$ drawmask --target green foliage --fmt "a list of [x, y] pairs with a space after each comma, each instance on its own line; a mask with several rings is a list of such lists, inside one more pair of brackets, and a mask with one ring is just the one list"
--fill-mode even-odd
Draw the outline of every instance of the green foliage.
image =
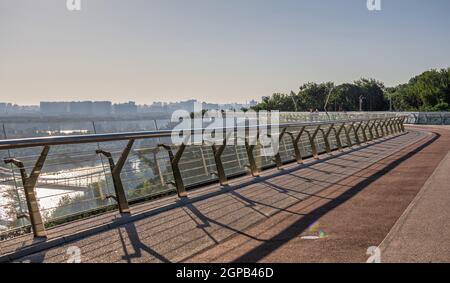
[[411, 79], [407, 84], [401, 85], [392, 91], [393, 103], [395, 109], [401, 111], [448, 111], [450, 102], [450, 68], [446, 68], [448, 69], [434, 70], [427, 71]]
[[298, 93], [291, 91], [291, 94], [276, 93], [269, 97], [265, 97], [262, 102], [252, 108], [257, 111], [261, 110], [298, 111], [307, 111], [324, 110], [325, 103], [328, 95], [330, 95], [327, 107], [327, 111], [359, 111], [361, 102], [361, 110], [366, 111], [388, 111], [391, 99], [393, 110], [399, 111], [448, 111], [450, 103], [450, 68], [447, 69], [427, 71], [413, 78], [406, 84], [402, 84], [395, 87], [386, 88], [383, 83], [374, 79], [362, 78], [352, 83], [345, 83], [335, 86], [332, 82], [322, 83], [307, 83], [301, 86]]

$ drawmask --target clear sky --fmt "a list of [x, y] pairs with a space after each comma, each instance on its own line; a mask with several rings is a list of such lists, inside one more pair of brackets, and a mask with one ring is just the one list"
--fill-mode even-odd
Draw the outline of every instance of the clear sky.
[[321, 82], [325, 81], [350, 82], [362, 77], [372, 77], [385, 82], [388, 86], [405, 82], [412, 76], [430, 68], [450, 67], [450, 0], [381, 0], [382, 11], [368, 11], [365, 0], [136, 0], [81, 0], [82, 11], [73, 12], [66, 10], [66, 0], [0, 0], [0, 101], [22, 104], [37, 104], [42, 100], [110, 100], [116, 102], [132, 100], [142, 104], [157, 101], [173, 101], [192, 98], [214, 102], [241, 102], [278, 92], [288, 92], [309, 81]]

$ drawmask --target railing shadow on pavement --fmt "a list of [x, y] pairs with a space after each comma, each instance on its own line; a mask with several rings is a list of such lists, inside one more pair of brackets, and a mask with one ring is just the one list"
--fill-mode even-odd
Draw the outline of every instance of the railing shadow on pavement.
[[347, 190], [332, 200], [308, 213], [308, 216], [300, 219], [276, 235], [272, 237], [272, 239], [281, 238], [286, 240], [284, 241], [276, 241], [268, 240], [234, 260], [234, 262], [257, 262], [279, 248], [282, 245], [291, 239], [297, 237], [305, 231], [314, 222], [318, 221], [323, 216], [352, 198], [362, 191], [368, 186], [387, 173], [395, 168], [403, 162], [416, 154], [437, 140], [441, 136], [436, 133], [431, 139], [400, 158], [393, 161], [380, 171], [378, 171]]

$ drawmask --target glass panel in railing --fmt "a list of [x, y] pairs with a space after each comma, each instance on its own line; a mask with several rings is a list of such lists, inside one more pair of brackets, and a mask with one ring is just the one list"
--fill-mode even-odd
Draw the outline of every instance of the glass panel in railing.
[[179, 123], [170, 122], [172, 121], [169, 119], [158, 119], [154, 121], [156, 122], [157, 129], [162, 130], [167, 130], [171, 129], [176, 125]]
[[333, 124], [333, 130], [332, 128], [329, 134], [329, 139], [331, 150], [335, 150], [338, 149], [338, 145], [336, 137], [336, 133], [338, 129], [335, 124], [334, 126]]
[[428, 122], [428, 121], [426, 113], [418, 113], [417, 123], [420, 124], [427, 124]]
[[[348, 146], [349, 146], [349, 145], [346, 134], [345, 133], [345, 127], [346, 127], [348, 126], [344, 126], [344, 127], [339, 134], [339, 135], [341, 142], [341, 143], [343, 147]], [[338, 131], [341, 126], [340, 124], [338, 129], [337, 127]]]
[[225, 174], [228, 176], [232, 176], [236, 174], [241, 174], [247, 172], [247, 168], [244, 166], [246, 165], [248, 161], [245, 157], [245, 152], [241, 152], [244, 154], [239, 154], [239, 147], [235, 145], [229, 145], [231, 146], [226, 146], [226, 147], [221, 157], [223, 166], [224, 166]]
[[444, 113], [443, 114], [444, 120], [444, 124], [446, 125], [450, 125], [450, 112], [446, 112]]
[[281, 140], [279, 145], [279, 149], [280, 157], [283, 162], [291, 161], [294, 160], [294, 150], [291, 137], [289, 135], [285, 134]]
[[357, 135], [359, 139], [359, 140], [361, 143], [364, 142], [363, 127], [363, 125], [361, 125], [357, 131]]
[[237, 157], [238, 155], [238, 160], [240, 168], [244, 168], [247, 172], [249, 172], [249, 168], [248, 167], [249, 163], [246, 149], [244, 145], [241, 145], [237, 144], [234, 148], [236, 155]]
[[[57, 220], [89, 211], [98, 209], [106, 206], [112, 204], [111, 200], [105, 197], [111, 194], [111, 186], [108, 185], [107, 174], [108, 165], [104, 163], [95, 152], [97, 148], [97, 144], [83, 144], [81, 145], [64, 145], [52, 146], [38, 181], [36, 191], [38, 200], [43, 218], [47, 222]], [[30, 167], [26, 170], [30, 172], [32, 163], [39, 157], [36, 157], [29, 161]]]
[[427, 123], [433, 125], [439, 125], [443, 124], [443, 115], [440, 113], [428, 113], [427, 116]]
[[100, 134], [109, 133], [130, 132], [151, 131], [155, 131], [157, 128], [154, 120], [147, 120], [141, 119], [143, 120], [95, 120], [95, 127], [96, 133]]
[[[71, 144], [66, 145], [51, 146], [50, 150], [36, 185], [36, 195], [44, 221], [49, 222], [69, 216], [108, 205], [110, 201], [104, 198], [105, 192], [109, 189], [106, 183], [105, 170], [100, 158], [95, 154], [96, 144]], [[11, 123], [5, 125], [5, 132], [8, 138], [16, 138], [42, 136], [64, 136], [86, 134], [94, 134], [93, 122], [70, 122], [64, 120], [60, 122], [47, 122]], [[43, 147], [30, 147], [32, 148], [16, 149], [10, 150], [10, 155], [24, 163], [26, 171], [29, 175], [41, 153]], [[15, 181], [20, 191], [23, 190], [19, 169], [14, 166]]]
[[[323, 134], [321, 130], [320, 129], [317, 133], [315, 140], [317, 146], [317, 150], [319, 154], [326, 152], [326, 149]], [[323, 126], [321, 126], [321, 129], [325, 130], [327, 129]], [[315, 130], [315, 129], [314, 127], [312, 130], [312, 134]]]
[[[23, 190], [18, 189], [18, 187], [15, 181], [14, 174], [11, 165], [7, 165], [1, 162], [0, 167], [0, 240], [6, 238], [25, 225], [29, 225], [29, 221], [25, 217], [21, 217], [27, 212], [27, 206], [25, 201], [24, 203], [24, 195]], [[0, 158], [3, 160], [10, 157], [8, 151], [0, 151]]]
[[345, 126], [348, 132], [348, 134], [350, 138], [352, 144], [354, 145], [356, 142], [356, 137], [354, 129], [349, 125], [347, 125]]
[[[129, 201], [165, 193], [174, 189], [166, 184], [173, 179], [172, 171], [168, 155], [166, 150], [158, 147], [158, 138], [140, 139], [135, 141], [125, 163], [120, 175], [125, 192]], [[98, 146], [105, 151], [110, 152], [115, 163], [117, 163], [129, 141], [118, 141], [116, 142], [110, 142], [102, 143]], [[109, 167], [106, 172], [111, 187], [114, 188]], [[102, 155], [103, 164], [109, 164], [107, 158]]]
[[212, 173], [216, 171], [212, 149], [208, 147], [204, 146], [197, 145], [187, 146], [180, 160], [179, 165], [184, 184], [186, 186], [190, 186], [210, 181], [217, 179], [217, 176]]

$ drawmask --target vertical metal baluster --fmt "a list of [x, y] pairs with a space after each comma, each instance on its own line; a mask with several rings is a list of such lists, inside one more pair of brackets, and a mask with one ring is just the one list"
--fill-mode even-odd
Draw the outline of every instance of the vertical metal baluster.
[[385, 135], [388, 136], [390, 134], [389, 129], [389, 125], [390, 119], [387, 119], [384, 124]]
[[19, 168], [21, 174], [22, 182], [25, 193], [26, 200], [28, 208], [28, 214], [32, 229], [35, 237], [46, 237], [45, 226], [39, 209], [39, 205], [36, 196], [35, 187], [48, 154], [50, 147], [45, 145], [44, 147], [29, 176], [28, 176], [25, 168], [23, 163], [19, 160], [12, 158], [6, 159], [3, 161], [7, 164], [13, 164]]
[[405, 132], [404, 121], [405, 123], [406, 117], [403, 117], [401, 120], [400, 124], [401, 132]]
[[381, 131], [381, 137], [385, 137], [384, 124], [385, 126], [385, 120], [380, 120], [379, 127]]
[[209, 172], [208, 170], [206, 161], [203, 150], [200, 144], [199, 148], [202, 160], [202, 163], [204, 171], [206, 176], [209, 176]]
[[183, 142], [178, 149], [176, 154], [174, 156], [172, 149], [169, 145], [159, 144], [158, 146], [163, 148], [167, 150], [169, 157], [172, 169], [173, 176], [174, 178], [174, 182], [170, 182], [168, 183], [174, 185], [177, 191], [178, 196], [181, 198], [187, 197], [187, 193], [185, 189], [181, 173], [179, 166], [179, 162], [186, 147], [186, 144]]
[[326, 149], [327, 153], [329, 154], [331, 153], [331, 149], [329, 141], [329, 134], [330, 134], [332, 129], [334, 129], [334, 124], [331, 124], [326, 133], [322, 128], [321, 131], [323, 136]]
[[335, 131], [336, 140], [338, 145], [338, 150], [341, 151], [343, 150], [342, 145], [341, 136], [340, 138], [341, 133], [345, 126], [345, 123], [341, 123], [343, 124], [339, 127], [338, 131]]
[[361, 127], [362, 131], [363, 139], [363, 143], [367, 143], [368, 139], [367, 136], [366, 131], [368, 127], [368, 122], [364, 123], [365, 122], [361, 122], [361, 125], [364, 125]]
[[344, 130], [346, 135], [347, 141], [347, 145], [348, 147], [352, 147], [353, 145], [350, 135], [350, 130], [353, 126], [352, 127], [353, 123], [348, 126], [349, 127], [344, 127]]
[[294, 134], [290, 132], [286, 132], [291, 138], [294, 150], [294, 156], [296, 159], [297, 163], [301, 164], [302, 163], [303, 163], [301, 152], [298, 144], [301, 138], [301, 136], [305, 129], [305, 126], [303, 126], [298, 134], [294, 138]]
[[255, 146], [254, 144], [250, 145], [249, 140], [249, 138], [245, 138], [245, 145], [247, 156], [249, 163], [249, 164], [247, 167], [250, 169], [252, 176], [256, 177], [259, 176], [259, 171], [257, 167], [253, 152]]
[[[278, 169], [280, 169], [283, 165], [279, 151], [278, 149], [278, 151], [275, 155], [273, 160], [275, 163]], [[280, 144], [283, 137], [287, 129], [288, 128], [283, 128], [278, 138], [278, 143]]]
[[[110, 188], [109, 182], [107, 176], [107, 175], [105, 166], [102, 155], [101, 157], [100, 155], [100, 159], [102, 166], [103, 173], [105, 177], [106, 189], [108, 193], [109, 195], [110, 193], [109, 186]], [[92, 121], [93, 131], [94, 129], [94, 134], [97, 134], [96, 126], [94, 121]], [[100, 198], [104, 199], [103, 198], [103, 192], [101, 188], [99, 188]], [[100, 143], [97, 143], [97, 149], [100, 150]]]
[[362, 123], [358, 123], [358, 125], [355, 129], [354, 124], [353, 122], [351, 126], [353, 129], [356, 141], [356, 144], [358, 145], [362, 144], [361, 143], [358, 133], [359, 128], [360, 130], [361, 124]]
[[[19, 203], [19, 212], [18, 214], [19, 216], [24, 215], [24, 209], [21, 197], [20, 198], [19, 187], [17, 184], [16, 174], [12, 164], [11, 163], [10, 167], [12, 174], [14, 185], [16, 196]], [[8, 139], [7, 135], [6, 130], [5, 124], [2, 124], [4, 139]], [[20, 219], [18, 219], [21, 226], [22, 226], [25, 224], [23, 219], [21, 217], [17, 217]], [[8, 158], [11, 159], [12, 157], [11, 152], [8, 148], [7, 152], [8, 154]]]
[[315, 141], [315, 139], [317, 135], [318, 131], [319, 131], [321, 126], [319, 124], [316, 129], [312, 135], [311, 134], [309, 131], [305, 130], [305, 131], [307, 134], [308, 135], [311, 147], [312, 154], [315, 159], [317, 159], [319, 158], [317, 148]]
[[368, 122], [369, 126], [369, 141], [373, 141], [374, 139], [373, 128], [375, 124], [375, 121], [370, 121]]
[[113, 181], [115, 192], [115, 196], [109, 196], [114, 198], [118, 204], [119, 209], [120, 213], [129, 215], [130, 211], [126, 195], [124, 190], [123, 185], [120, 174], [124, 166], [130, 152], [134, 143], [134, 139], [130, 139], [127, 145], [123, 151], [116, 165], [111, 153], [103, 150], [96, 150], [96, 153], [104, 155], [109, 161], [111, 174]]
[[228, 185], [228, 182], [221, 158], [222, 155], [225, 149], [227, 144], [227, 141], [233, 132], [231, 132], [227, 134], [227, 135], [220, 146], [218, 148], [215, 143], [212, 144], [212, 148], [216, 166], [217, 174], [218, 178], [221, 185], [224, 186]]

